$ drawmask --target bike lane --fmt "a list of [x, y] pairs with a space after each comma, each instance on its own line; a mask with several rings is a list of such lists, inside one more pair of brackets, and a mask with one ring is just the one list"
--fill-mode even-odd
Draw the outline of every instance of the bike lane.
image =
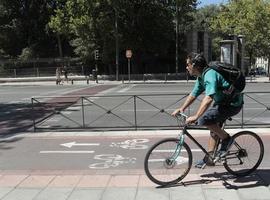
[[[201, 170], [193, 168], [184, 180], [178, 184], [167, 188], [156, 188], [157, 186], [148, 180], [143, 171], [143, 161], [146, 150], [154, 142], [164, 137], [164, 135], [155, 135], [156, 131], [151, 135], [133, 135], [129, 132], [120, 136], [115, 131], [115, 135], [105, 136], [100, 135], [86, 136], [82, 134], [79, 136], [75, 133], [69, 136], [58, 134], [58, 136], [52, 135], [56, 133], [49, 133], [34, 136], [29, 134], [27, 137], [16, 137], [8, 141], [1, 141], [1, 147], [6, 151], [10, 151], [9, 158], [2, 160], [5, 155], [1, 155], [1, 162], [0, 166], [7, 162], [14, 162], [11, 157], [21, 152], [16, 159], [22, 156], [21, 160], [24, 164], [24, 168], [17, 167], [12, 169], [7, 165], [7, 169], [1, 168], [0, 175], [0, 199], [20, 199], [21, 195], [25, 195], [29, 199], [94, 199], [163, 199], [215, 199], [222, 194], [223, 199], [267, 199], [269, 196], [269, 171], [268, 158], [264, 159], [265, 166], [260, 167], [260, 169], [250, 176], [242, 178], [236, 178], [226, 173], [224, 167], [212, 168], [208, 168]], [[94, 153], [72, 154], [59, 154], [47, 153], [50, 151], [94, 151]], [[269, 152], [269, 134], [263, 134], [262, 137], [265, 144], [266, 156]], [[37, 161], [38, 167], [34, 167], [35, 164], [31, 161], [31, 152], [39, 157]], [[203, 144], [207, 144], [207, 135], [196, 136]], [[91, 166], [100, 167], [99, 163], [106, 164], [111, 166], [105, 169], [89, 168]], [[31, 143], [31, 148], [27, 151], [25, 147], [29, 147]], [[255, 192], [260, 194], [259, 198], [255, 194]], [[81, 169], [77, 168], [79, 162]], [[123, 158], [137, 158], [135, 159], [125, 159]], [[15, 165], [19, 166], [19, 162]]]

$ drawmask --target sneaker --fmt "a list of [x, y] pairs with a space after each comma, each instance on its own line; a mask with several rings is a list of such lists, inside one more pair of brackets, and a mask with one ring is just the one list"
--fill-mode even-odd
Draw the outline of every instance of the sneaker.
[[195, 167], [198, 168], [202, 168], [206, 165], [207, 166], [215, 166], [215, 162], [214, 164], [211, 160], [210, 161], [206, 155], [204, 158], [196, 162]]
[[232, 137], [230, 135], [229, 137], [223, 140], [222, 141], [221, 146], [219, 150], [219, 153], [220, 157], [224, 157], [227, 153], [234, 141]]

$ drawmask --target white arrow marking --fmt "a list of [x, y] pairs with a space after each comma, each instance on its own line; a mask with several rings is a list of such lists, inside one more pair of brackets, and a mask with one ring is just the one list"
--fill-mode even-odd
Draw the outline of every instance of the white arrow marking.
[[[160, 152], [164, 153], [169, 152], [174, 152], [177, 150], [173, 149], [171, 150], [155, 150], [152, 152]], [[202, 150], [200, 149], [191, 149], [192, 152], [202, 152]], [[181, 150], [181, 152], [186, 152], [186, 150]]]
[[62, 144], [59, 145], [64, 146], [70, 148], [73, 146], [98, 146], [101, 144], [97, 143], [77, 143], [74, 141], [75, 142], [71, 142]]
[[56, 153], [61, 154], [91, 154], [95, 152], [93, 151], [40, 151], [41, 154], [58, 154]]

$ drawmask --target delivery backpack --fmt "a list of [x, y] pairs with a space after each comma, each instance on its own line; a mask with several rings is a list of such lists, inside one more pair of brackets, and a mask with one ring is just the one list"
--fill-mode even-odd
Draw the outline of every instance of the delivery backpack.
[[215, 61], [216, 62], [210, 62], [209, 64], [209, 68], [212, 69], [213, 69], [222, 75], [226, 81], [228, 81], [231, 85], [228, 91], [230, 91], [231, 94], [241, 93], [244, 89], [246, 84], [245, 77], [239, 68], [235, 67], [232, 65], [227, 63], [223, 63]]

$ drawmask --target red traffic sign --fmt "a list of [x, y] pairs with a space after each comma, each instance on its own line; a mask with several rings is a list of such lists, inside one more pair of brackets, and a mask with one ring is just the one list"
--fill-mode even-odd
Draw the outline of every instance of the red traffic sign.
[[132, 56], [132, 51], [130, 50], [126, 50], [126, 56], [129, 60]]

